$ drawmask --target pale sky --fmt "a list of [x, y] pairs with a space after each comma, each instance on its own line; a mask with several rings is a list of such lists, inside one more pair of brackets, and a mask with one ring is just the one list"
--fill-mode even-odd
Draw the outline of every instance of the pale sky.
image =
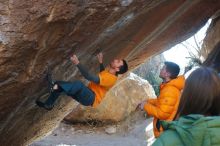
[[[188, 62], [188, 60], [189, 59], [185, 58], [189, 56], [187, 49], [183, 46], [184, 45], [178, 44], [177, 45], [168, 50], [163, 53], [164, 56], [167, 61], [171, 61], [177, 63], [179, 65], [181, 69], [185, 69], [184, 68]], [[209, 20], [204, 27], [203, 27], [195, 34], [198, 41], [202, 41], [204, 38], [206, 34], [206, 31], [211, 22], [211, 20]], [[195, 45], [193, 37], [190, 37], [190, 38], [186, 40], [192, 45], [194, 46]]]

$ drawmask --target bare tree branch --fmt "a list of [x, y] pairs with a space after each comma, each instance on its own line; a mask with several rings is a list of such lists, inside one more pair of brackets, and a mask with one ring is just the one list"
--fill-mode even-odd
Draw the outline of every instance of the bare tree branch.
[[194, 65], [192, 66], [197, 65], [195, 66], [200, 65], [201, 65], [203, 61], [203, 57], [204, 59], [207, 55], [207, 50], [202, 50], [201, 43], [202, 45], [203, 40], [199, 41], [198, 40], [195, 34], [193, 37], [193, 42], [185, 41], [181, 43], [182, 46], [187, 49], [189, 55], [190, 56], [185, 58], [191, 59], [190, 60], [189, 65]]
[[194, 35], [193, 38], [196, 45], [197, 49], [201, 50], [201, 46], [199, 44], [197, 38], [196, 40], [196, 35]]

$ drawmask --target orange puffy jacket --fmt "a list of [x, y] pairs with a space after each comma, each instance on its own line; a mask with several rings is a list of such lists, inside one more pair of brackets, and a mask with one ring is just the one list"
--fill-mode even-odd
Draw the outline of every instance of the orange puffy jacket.
[[159, 118], [159, 120], [172, 121], [176, 114], [178, 107], [180, 99], [181, 90], [183, 89], [185, 83], [185, 79], [184, 76], [178, 76], [177, 78], [173, 79], [166, 83], [162, 83], [160, 86], [160, 95], [156, 98], [158, 99], [149, 99], [144, 106], [144, 110], [146, 111], [148, 115], [153, 116], [154, 118], [153, 124], [154, 132], [155, 137], [158, 137], [163, 130], [158, 121]]

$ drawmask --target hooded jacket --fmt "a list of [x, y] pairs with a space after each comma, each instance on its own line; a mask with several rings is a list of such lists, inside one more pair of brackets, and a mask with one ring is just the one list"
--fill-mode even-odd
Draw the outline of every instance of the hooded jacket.
[[189, 115], [187, 116], [181, 117], [180, 119], [176, 121], [168, 122], [162, 121], [161, 123], [164, 129], [164, 131], [156, 141], [154, 142], [152, 146], [220, 146], [220, 116], [204, 117], [206, 116], [200, 115]]
[[177, 78], [173, 79], [166, 83], [162, 83], [160, 86], [160, 95], [156, 98], [158, 99], [151, 99], [147, 100], [146, 104], [144, 105], [144, 109], [147, 113], [149, 115], [154, 117], [153, 127], [154, 129], [154, 133], [155, 137], [158, 137], [163, 130], [159, 124], [158, 120], [172, 121], [176, 114], [178, 107], [180, 99], [181, 90], [183, 89], [185, 83], [185, 79], [184, 76], [178, 76]]

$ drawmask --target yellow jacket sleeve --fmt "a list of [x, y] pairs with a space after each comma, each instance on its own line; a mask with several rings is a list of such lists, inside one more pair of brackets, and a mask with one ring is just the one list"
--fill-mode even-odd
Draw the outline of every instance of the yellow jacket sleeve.
[[147, 113], [147, 114], [155, 117], [162, 120], [165, 120], [170, 117], [171, 113], [172, 114], [176, 104], [178, 101], [179, 96], [179, 92], [173, 87], [166, 87], [161, 93], [157, 99], [155, 100], [151, 100], [145, 104], [144, 109]]
[[151, 105], [156, 105], [157, 103], [157, 99], [148, 99], [147, 102], [153, 104]]

